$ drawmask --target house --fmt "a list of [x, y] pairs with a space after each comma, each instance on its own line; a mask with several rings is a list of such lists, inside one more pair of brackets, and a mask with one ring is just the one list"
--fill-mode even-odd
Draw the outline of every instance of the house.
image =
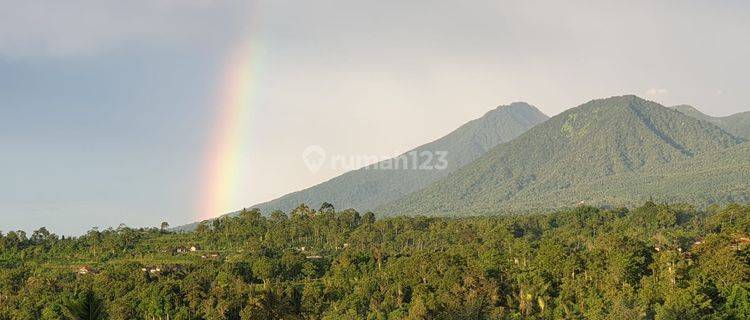
[[188, 251], [188, 249], [187, 248], [183, 246], [180, 246], [175, 249], [176, 254], [177, 253], [187, 253]]
[[192, 252], [196, 252], [200, 250], [201, 250], [200, 246], [196, 245], [194, 245], [189, 248], [189, 250]]
[[90, 267], [86, 266], [82, 266], [78, 269], [77, 273], [80, 275], [97, 274], [98, 274], [98, 271]]
[[160, 267], [145, 267], [141, 268], [141, 271], [151, 274], [156, 274], [161, 272], [162, 271]]
[[308, 259], [313, 259], [315, 260], [322, 259], [322, 256], [318, 255], [313, 255], [305, 257]]
[[209, 253], [211, 254], [203, 255], [200, 257], [203, 259], [219, 259], [221, 257], [219, 253]]

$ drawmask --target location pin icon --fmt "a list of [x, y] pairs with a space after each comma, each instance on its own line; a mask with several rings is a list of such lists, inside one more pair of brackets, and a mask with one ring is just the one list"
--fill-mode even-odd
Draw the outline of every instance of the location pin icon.
[[308, 169], [313, 173], [317, 173], [321, 169], [325, 162], [326, 156], [325, 150], [321, 147], [316, 145], [312, 145], [307, 147], [304, 151], [302, 155], [303, 160]]

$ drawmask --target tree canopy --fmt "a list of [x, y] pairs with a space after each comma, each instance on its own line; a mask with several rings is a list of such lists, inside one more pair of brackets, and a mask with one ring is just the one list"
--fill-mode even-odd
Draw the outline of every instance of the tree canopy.
[[196, 232], [176, 233], [156, 228], [92, 230], [81, 237], [61, 238], [42, 228], [28, 236], [22, 231], [0, 233], [0, 319], [76, 319], [74, 315], [99, 310], [96, 317], [110, 319], [548, 319], [553, 318], [632, 319], [748, 319], [750, 311], [750, 206], [734, 205], [698, 210], [686, 205], [668, 205], [649, 202], [637, 208], [602, 209], [588, 206], [539, 214], [457, 218], [423, 217], [396, 217], [377, 220], [371, 212], [363, 215], [353, 210], [335, 211], [327, 205], [320, 212], [303, 205], [289, 215], [277, 211], [267, 218], [255, 210], [244, 210], [236, 217], [225, 217], [204, 225]]

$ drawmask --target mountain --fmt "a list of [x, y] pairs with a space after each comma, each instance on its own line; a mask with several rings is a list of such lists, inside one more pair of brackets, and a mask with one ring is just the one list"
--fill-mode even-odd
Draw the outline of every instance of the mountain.
[[726, 131], [738, 137], [748, 140], [750, 140], [750, 111], [723, 117], [713, 117], [705, 114], [693, 107], [688, 105], [679, 105], [674, 107], [672, 107], [686, 115], [699, 119], [713, 123], [724, 129]]
[[582, 202], [595, 205], [633, 205], [651, 198], [660, 201], [682, 201], [708, 204], [730, 200], [747, 201], [750, 182], [750, 149], [743, 141], [709, 122], [694, 118], [677, 111], [631, 95], [595, 100], [564, 112], [533, 128], [515, 140], [495, 147], [471, 164], [460, 169], [443, 179], [420, 191], [381, 207], [376, 211], [386, 214], [471, 214], [571, 206]]
[[[408, 158], [410, 154], [445, 152], [448, 167], [443, 170], [416, 170], [411, 169], [391, 170], [381, 169], [388, 160], [357, 170], [351, 171], [328, 181], [309, 188], [286, 195], [280, 198], [253, 206], [267, 214], [276, 210], [289, 212], [303, 203], [315, 208], [326, 202], [333, 204], [338, 208], [353, 208], [363, 212], [371, 210], [419, 190], [444, 177], [457, 169], [470, 163], [486, 152], [499, 144], [512, 140], [536, 125], [545, 121], [549, 118], [535, 107], [523, 102], [517, 102], [498, 107], [488, 112], [480, 118], [470, 121], [444, 137], [416, 148], [404, 154]], [[197, 222], [175, 228], [175, 230], [191, 230], [197, 227]], [[433, 165], [440, 165], [439, 159], [433, 158]]]
[[[506, 106], [502, 106], [490, 111], [480, 118], [469, 122], [447, 135], [435, 141], [416, 148], [404, 155], [442, 152], [446, 153], [447, 167], [443, 170], [416, 170], [412, 167], [398, 170], [386, 170], [385, 162], [349, 172], [313, 187], [289, 194], [275, 200], [253, 206], [265, 213], [280, 210], [287, 212], [304, 203], [316, 208], [324, 202], [329, 202], [339, 208], [352, 208], [362, 211], [368, 211], [421, 189], [446, 176], [457, 169], [470, 163], [489, 150], [499, 144], [512, 140], [534, 126], [547, 120], [549, 118], [533, 106], [522, 102], [517, 102]], [[433, 160], [433, 164], [440, 165], [436, 156]]]

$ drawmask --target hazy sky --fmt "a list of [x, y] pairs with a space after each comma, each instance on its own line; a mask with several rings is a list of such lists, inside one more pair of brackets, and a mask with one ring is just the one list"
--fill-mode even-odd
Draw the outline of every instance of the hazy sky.
[[48, 228], [60, 234], [78, 234], [94, 226], [155, 226], [165, 220], [176, 226], [198, 218], [198, 200], [206, 194], [206, 162], [214, 134], [226, 70], [232, 68], [229, 57], [239, 44], [250, 42], [254, 54], [253, 95], [241, 139], [242, 175], [234, 188], [233, 207], [249, 206], [326, 180], [345, 170], [326, 168], [314, 174], [305, 167], [301, 155], [308, 145], [319, 145], [332, 155], [391, 155], [437, 138], [496, 106], [518, 100], [532, 103], [550, 116], [594, 98], [633, 93], [669, 105], [688, 103], [714, 116], [750, 110], [750, 2], [744, 1], [549, 1], [286, 1], [134, 0], [0, 1], [0, 230]]

